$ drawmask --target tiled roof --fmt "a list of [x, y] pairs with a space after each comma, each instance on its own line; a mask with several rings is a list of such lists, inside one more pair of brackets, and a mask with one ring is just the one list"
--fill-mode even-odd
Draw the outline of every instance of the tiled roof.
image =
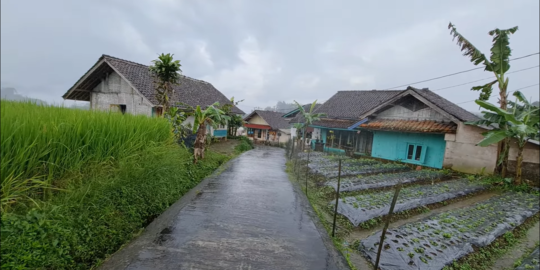
[[[200, 104], [203, 108], [217, 102], [221, 104], [230, 104], [230, 100], [211, 84], [207, 82], [181, 75], [180, 84], [173, 87], [175, 93], [170, 99], [171, 106], [181, 102], [194, 107]], [[152, 103], [156, 105], [159, 104], [155, 97], [155, 88], [152, 75], [149, 70], [149, 66], [129, 61], [106, 55], [103, 55], [98, 61], [98, 63], [103, 60], [123, 76]], [[235, 106], [233, 112], [239, 114], [244, 114], [244, 112]], [[96, 83], [87, 84], [89, 89], [85, 90], [92, 90]], [[90, 75], [86, 80], [97, 81]], [[69, 99], [69, 90], [63, 97]], [[97, 77], [103, 74], [96, 74]], [[74, 87], [79, 83], [77, 82]]]
[[283, 129], [287, 129], [291, 127], [290, 126], [289, 122], [282, 117], [284, 113], [270, 111], [256, 110], [250, 114], [246, 117], [243, 119], [246, 120], [250, 118], [255, 114], [259, 115], [260, 117], [264, 119], [273, 130]]
[[360, 125], [361, 128], [380, 130], [393, 131], [415, 132], [428, 133], [455, 133], [457, 128], [456, 124], [452, 122], [439, 122], [428, 120], [424, 121], [404, 120], [390, 120], [382, 119], [380, 120], [376, 120]]
[[421, 96], [428, 100], [441, 109], [455, 117], [461, 121], [465, 122], [470, 121], [475, 121], [480, 119], [479, 117], [468, 111], [453, 103], [433, 92], [427, 89], [419, 89], [411, 87], [408, 87], [408, 89], [413, 90]]
[[358, 119], [361, 115], [387, 100], [402, 92], [404, 90], [371, 90], [367, 91], [339, 91], [316, 110], [317, 113], [326, 113], [329, 118], [354, 119]]
[[[295, 109], [290, 111], [286, 113], [285, 113], [283, 117], [291, 118], [291, 120], [295, 119], [298, 119], [299, 115], [299, 109], [297, 108]], [[309, 103], [311, 104], [306, 104], [302, 106], [305, 111], [307, 112], [311, 109], [311, 105], [313, 104]], [[323, 104], [319, 104], [317, 103], [314, 108], [314, 112], [315, 111]], [[297, 120], [293, 123], [297, 123]]]
[[320, 126], [330, 128], [335, 128], [346, 129], [356, 123], [357, 121], [350, 120], [334, 119], [321, 119], [320, 121], [316, 121], [311, 125], [314, 126]]

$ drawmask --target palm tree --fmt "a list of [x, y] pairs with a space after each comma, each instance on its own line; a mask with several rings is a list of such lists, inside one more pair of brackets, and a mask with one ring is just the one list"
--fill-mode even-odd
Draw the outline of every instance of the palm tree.
[[200, 106], [198, 105], [193, 113], [194, 119], [193, 130], [194, 134], [196, 131], [196, 139], [194, 145], [194, 163], [196, 163], [199, 158], [204, 159], [204, 154], [206, 138], [206, 126], [210, 125], [215, 128], [221, 123], [227, 120], [228, 117], [222, 110], [218, 109], [219, 105], [219, 102], [215, 102], [215, 103], [202, 110]]
[[163, 54], [158, 56], [158, 59], [152, 61], [153, 65], [150, 66], [149, 69], [154, 76], [156, 87], [156, 98], [161, 106], [163, 107], [163, 113], [169, 113], [169, 98], [174, 94], [174, 90], [173, 86], [179, 84], [180, 76], [181, 69], [180, 60], [173, 60], [173, 54]]
[[[489, 111], [483, 111], [485, 119], [472, 122], [468, 122], [465, 124], [480, 125], [489, 125], [496, 124], [500, 127], [483, 133], [484, 139], [477, 144], [481, 146], [488, 146], [499, 142], [505, 140], [513, 138], [517, 140], [518, 150], [516, 161], [516, 170], [515, 185], [521, 185], [522, 172], [523, 150], [528, 140], [532, 138], [537, 138], [540, 125], [540, 108], [533, 105], [525, 98], [521, 92], [515, 91], [513, 95], [517, 98], [515, 102], [509, 102], [510, 108], [507, 110], [502, 109], [488, 102], [481, 100], [476, 100], [476, 104]], [[506, 128], [501, 128], [501, 126], [506, 126]]]
[[313, 124], [313, 122], [318, 121], [323, 117], [327, 116], [326, 115], [325, 113], [315, 113], [313, 112], [317, 103], [316, 99], [312, 104], [309, 111], [310, 112], [306, 112], [303, 106], [298, 103], [297, 101], [294, 101], [298, 108], [300, 113], [303, 117], [304, 118], [303, 133], [303, 141], [302, 150], [304, 149], [306, 142], [306, 135], [307, 127]]
[[[507, 110], [507, 90], [509, 81], [505, 74], [510, 68], [509, 59], [511, 55], [511, 50], [509, 46], [509, 36], [518, 30], [518, 26], [504, 30], [496, 29], [489, 32], [489, 36], [493, 36], [491, 51], [491, 55], [489, 59], [469, 41], [459, 33], [453, 24], [450, 22], [448, 28], [451, 29], [450, 33], [454, 39], [457, 38], [457, 44], [461, 47], [461, 51], [464, 51], [464, 55], [469, 57], [474, 65], [484, 64], [485, 70], [493, 73], [496, 79], [484, 85], [472, 87], [471, 90], [476, 91], [481, 91], [479, 100], [484, 101], [488, 100], [491, 95], [493, 85], [498, 83], [499, 91], [499, 99], [500, 109]], [[499, 143], [498, 150], [499, 161], [495, 170], [505, 178], [508, 162], [509, 138], [506, 138]], [[507, 129], [504, 123], [500, 128]]]

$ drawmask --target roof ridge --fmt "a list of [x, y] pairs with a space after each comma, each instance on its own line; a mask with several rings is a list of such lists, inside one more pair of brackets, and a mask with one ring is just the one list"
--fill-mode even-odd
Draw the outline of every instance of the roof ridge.
[[383, 89], [381, 90], [374, 89], [370, 90], [339, 90], [336, 92], [401, 92], [406, 90], [408, 89], [400, 90], [393, 90]]
[[[120, 58], [105, 54], [103, 54], [102, 57], [106, 58], [110, 58], [114, 60], [122, 61], [127, 63], [135, 65], [142, 66], [149, 68], [150, 66], [124, 59]], [[198, 82], [207, 83], [205, 84], [210, 84], [210, 83], [205, 81], [193, 78], [180, 73], [180, 76], [184, 77], [184, 78], [192, 80]]]

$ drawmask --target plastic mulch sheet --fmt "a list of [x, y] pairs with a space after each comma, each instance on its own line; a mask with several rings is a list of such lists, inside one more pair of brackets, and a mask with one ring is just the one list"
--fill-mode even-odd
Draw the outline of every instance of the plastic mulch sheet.
[[524, 270], [529, 269], [536, 270], [540, 270], [540, 247], [536, 247], [531, 253], [531, 254], [522, 261], [521, 265], [514, 269], [519, 270]]
[[[376, 164], [360, 165], [354, 165], [342, 167], [341, 174], [342, 177], [351, 176], [355, 176], [368, 174], [385, 173], [394, 173], [398, 172], [409, 171], [410, 169], [407, 165], [394, 163], [374, 163]], [[314, 173], [319, 174], [327, 178], [333, 178], [338, 176], [338, 166], [334, 167], [314, 167], [310, 170]]]
[[[311, 159], [308, 165], [310, 169], [314, 170], [325, 169], [333, 169], [337, 170], [339, 165], [338, 161], [324, 159], [324, 160], [312, 162]], [[381, 162], [376, 160], [370, 159], [347, 159], [342, 161], [342, 169], [344, 168], [348, 168], [356, 166], [371, 165], [378, 164], [382, 164]]]
[[[465, 208], [451, 210], [441, 214], [433, 215], [423, 220], [401, 226], [397, 228], [388, 230], [383, 245], [379, 267], [384, 270], [397, 269], [440, 269], [458, 259], [474, 251], [473, 247], [483, 247], [489, 245], [498, 237], [520, 225], [528, 218], [537, 213], [540, 208], [538, 195], [510, 192], [490, 199]], [[360, 242], [359, 249], [365, 257], [375, 263], [377, 250], [381, 235], [380, 231]]]
[[[395, 213], [455, 198], [459, 197], [485, 189], [485, 185], [472, 182], [466, 179], [456, 180], [441, 182], [431, 185], [426, 185], [403, 188], [400, 192], [394, 210]], [[343, 215], [349, 219], [354, 226], [371, 219], [382, 216], [387, 215], [390, 208], [390, 205], [395, 191], [391, 191], [365, 194], [341, 198], [338, 207], [338, 213]], [[335, 204], [335, 199], [331, 204]]]
[[[411, 171], [392, 174], [388, 174], [372, 175], [360, 178], [356, 177], [341, 179], [340, 188], [340, 192], [364, 190], [388, 187], [397, 185], [399, 183], [405, 184], [406, 183], [411, 183], [423, 181], [434, 180], [442, 178], [445, 174], [439, 171], [422, 170], [418, 171]], [[337, 191], [337, 180], [334, 180], [327, 183], [327, 185], [332, 187]]]

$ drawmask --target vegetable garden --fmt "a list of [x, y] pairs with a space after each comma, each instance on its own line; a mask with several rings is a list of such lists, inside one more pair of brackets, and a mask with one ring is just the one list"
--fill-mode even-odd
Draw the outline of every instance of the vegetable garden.
[[[398, 184], [415, 183], [425, 181], [433, 181], [445, 177], [444, 173], [437, 171], [421, 170], [419, 171], [411, 171], [392, 174], [379, 174], [362, 177], [353, 177], [341, 179], [340, 189], [342, 192], [363, 190], [381, 188], [394, 186]], [[326, 184], [337, 190], [337, 180], [332, 180]]]
[[[485, 189], [485, 185], [478, 184], [465, 179], [455, 180], [442, 182], [432, 185], [424, 185], [405, 188], [400, 191], [398, 199], [393, 212], [399, 212], [427, 205], [444, 201], [476, 192], [480, 191]], [[338, 206], [338, 213], [347, 217], [354, 226], [358, 226], [360, 223], [374, 218], [383, 216], [388, 213], [394, 192], [389, 190], [388, 192], [372, 193], [364, 194], [342, 198]], [[335, 200], [329, 204], [335, 205]]]
[[[386, 234], [380, 264], [380, 269], [404, 269], [440, 269], [458, 259], [474, 251], [474, 247], [483, 247], [488, 245], [500, 236], [522, 224], [527, 219], [539, 212], [538, 196], [524, 193], [507, 193], [466, 208], [451, 211], [433, 216], [421, 221], [404, 225], [395, 229], [391, 229]], [[375, 262], [377, 249], [381, 236], [381, 231], [360, 242], [359, 250], [371, 261]]]
[[[304, 189], [316, 212], [328, 231], [337, 247], [344, 252], [352, 269], [372, 269], [375, 263], [382, 232], [377, 224], [384, 219], [391, 224], [401, 219], [412, 219], [388, 229], [382, 247], [379, 269], [483, 269], [493, 263], [495, 257], [489, 253], [482, 253], [482, 248], [491, 248], [493, 244], [510, 246], [513, 241], [499, 242], [528, 226], [530, 220], [536, 221], [540, 207], [538, 194], [531, 189], [522, 193], [511, 192], [501, 193], [501, 187], [493, 187], [489, 179], [483, 180], [477, 176], [465, 175], [446, 170], [423, 169], [412, 171], [409, 166], [396, 162], [385, 162], [364, 157], [359, 159], [342, 156], [333, 156], [318, 152], [302, 153], [293, 154], [289, 169]], [[394, 194], [394, 186], [401, 186], [393, 211], [396, 215], [388, 216]], [[538, 260], [523, 259], [525, 267], [520, 269], [531, 269]], [[429, 211], [442, 207], [447, 209], [436, 214], [428, 215]], [[469, 260], [482, 260], [472, 267]], [[425, 215], [418, 221], [413, 217], [420, 214]], [[341, 173], [338, 172], [339, 159], [341, 159]], [[336, 196], [340, 196], [336, 206]]]

